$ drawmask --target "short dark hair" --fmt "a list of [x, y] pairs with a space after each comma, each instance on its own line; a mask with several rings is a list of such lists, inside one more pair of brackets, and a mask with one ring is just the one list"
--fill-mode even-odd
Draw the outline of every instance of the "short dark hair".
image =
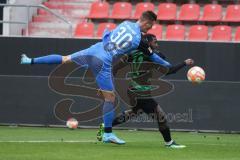
[[145, 20], [156, 21], [157, 19], [157, 15], [152, 11], [148, 10], [148, 11], [143, 12], [140, 18], [140, 20]]

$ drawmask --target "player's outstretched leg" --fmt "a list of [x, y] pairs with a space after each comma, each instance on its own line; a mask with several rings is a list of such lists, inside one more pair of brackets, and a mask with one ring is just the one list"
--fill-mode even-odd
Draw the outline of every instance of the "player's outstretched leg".
[[71, 62], [71, 57], [69, 56], [64, 56], [56, 54], [53, 54], [45, 56], [33, 58], [29, 58], [26, 54], [22, 54], [21, 57], [20, 63], [23, 64], [59, 64]]
[[167, 120], [166, 119], [165, 114], [159, 105], [158, 104], [155, 110], [156, 116], [157, 114], [157, 119], [159, 130], [163, 137], [165, 142], [165, 146], [169, 148], [180, 149], [180, 148], [184, 148], [187, 146], [178, 144], [173, 140], [172, 141], [170, 130], [167, 124]]

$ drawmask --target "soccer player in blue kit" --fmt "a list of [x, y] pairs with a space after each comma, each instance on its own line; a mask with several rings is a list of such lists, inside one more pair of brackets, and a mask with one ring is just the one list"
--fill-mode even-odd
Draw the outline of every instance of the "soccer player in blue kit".
[[106, 143], [125, 144], [125, 141], [117, 137], [112, 131], [112, 123], [114, 119], [114, 103], [115, 99], [114, 88], [112, 78], [112, 61], [114, 56], [122, 54], [128, 54], [132, 51], [137, 49], [142, 51], [149, 56], [150, 60], [161, 65], [165, 67], [171, 67], [171, 64], [166, 61], [152, 51], [147, 42], [143, 37], [142, 34], [147, 32], [153, 25], [156, 21], [157, 16], [154, 12], [150, 11], [144, 11], [138, 21], [136, 22], [125, 21], [120, 24], [113, 30], [111, 32], [107, 30], [103, 33], [102, 41], [95, 44], [86, 49], [77, 52], [70, 55], [64, 56], [56, 54], [53, 54], [41, 57], [34, 58], [30, 58], [23, 54], [21, 58], [21, 64], [59, 64], [73, 62], [81, 66], [88, 66], [94, 74], [96, 79], [96, 82], [104, 98], [103, 113], [104, 131], [103, 138], [103, 142]]

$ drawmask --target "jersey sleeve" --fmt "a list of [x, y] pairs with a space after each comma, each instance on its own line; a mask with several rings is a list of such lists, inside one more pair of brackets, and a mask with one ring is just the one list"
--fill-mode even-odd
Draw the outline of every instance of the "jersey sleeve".
[[159, 55], [162, 59], [166, 60], [168, 58], [160, 51], [158, 50], [160, 49], [153, 49], [153, 52]]
[[173, 74], [177, 72], [181, 69], [186, 66], [186, 63], [184, 62], [177, 64], [169, 68], [169, 70], [167, 74], [165, 75], [168, 75]]
[[172, 65], [168, 62], [159, 56], [155, 53], [152, 53], [149, 57], [151, 61], [155, 62], [156, 63], [164, 66], [165, 67], [169, 67], [169, 69]]

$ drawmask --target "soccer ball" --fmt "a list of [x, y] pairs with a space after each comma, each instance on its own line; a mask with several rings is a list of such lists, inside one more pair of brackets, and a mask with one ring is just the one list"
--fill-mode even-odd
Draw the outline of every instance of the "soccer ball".
[[204, 79], [205, 81], [205, 72], [201, 67], [195, 66], [193, 67], [188, 70], [187, 77], [190, 82], [197, 83], [201, 83]]
[[66, 125], [68, 128], [72, 129], [76, 129], [78, 126], [78, 122], [75, 118], [71, 118], [67, 120]]

